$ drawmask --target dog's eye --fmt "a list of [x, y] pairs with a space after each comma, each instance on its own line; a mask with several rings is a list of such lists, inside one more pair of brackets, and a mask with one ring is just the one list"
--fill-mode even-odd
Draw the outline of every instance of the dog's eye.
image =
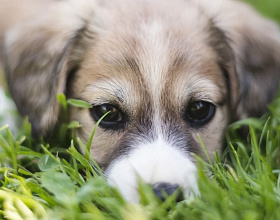
[[188, 122], [189, 122], [191, 126], [195, 127], [199, 127], [204, 125], [210, 121], [214, 115], [215, 113], [215, 105], [212, 104], [212, 103], [204, 101], [195, 101], [197, 102], [193, 102], [188, 105], [185, 117]]
[[103, 105], [94, 106], [90, 109], [92, 117], [93, 117], [95, 121], [98, 121], [104, 114], [108, 113], [99, 124], [101, 127], [115, 129], [121, 127], [123, 124], [124, 123], [123, 116], [122, 112], [115, 106], [110, 104], [101, 104]]

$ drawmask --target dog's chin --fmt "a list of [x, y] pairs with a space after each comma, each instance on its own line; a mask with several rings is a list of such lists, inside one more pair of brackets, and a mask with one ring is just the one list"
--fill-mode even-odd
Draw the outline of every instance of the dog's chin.
[[199, 195], [199, 191], [197, 183], [197, 169], [195, 164], [187, 153], [182, 151], [179, 147], [169, 145], [160, 138], [153, 143], [147, 143], [139, 144], [133, 148], [130, 153], [117, 159], [110, 165], [106, 171], [106, 175], [108, 179], [109, 184], [118, 188], [122, 195], [128, 202], [137, 203], [140, 201], [140, 197], [138, 189], [139, 183], [139, 179], [145, 183], [154, 186], [158, 184], [166, 184], [172, 186], [178, 186], [183, 194], [183, 199], [190, 199]]

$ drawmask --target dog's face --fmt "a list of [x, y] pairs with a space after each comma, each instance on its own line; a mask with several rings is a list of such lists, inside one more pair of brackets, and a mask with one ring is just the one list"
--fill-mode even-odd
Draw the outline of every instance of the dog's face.
[[[191, 189], [197, 191], [195, 180], [195, 163], [190, 153], [201, 153], [201, 148], [197, 135], [200, 134], [211, 156], [216, 151], [220, 151], [224, 137], [224, 132], [229, 120], [229, 93], [226, 80], [224, 63], [218, 63], [226, 58], [220, 56], [231, 56], [231, 52], [225, 42], [224, 36], [218, 32], [216, 36], [212, 36], [211, 27], [206, 18], [202, 19], [199, 29], [192, 22], [202, 16], [192, 9], [179, 9], [179, 16], [167, 11], [165, 7], [155, 11], [166, 15], [164, 16], [143, 13], [142, 5], [138, 5], [138, 9], [134, 10], [135, 18], [131, 21], [124, 15], [121, 19], [117, 16], [106, 26], [101, 26], [106, 30], [91, 37], [89, 47], [82, 62], [71, 80], [70, 87], [70, 96], [84, 100], [93, 105], [91, 110], [74, 108], [71, 113], [71, 118], [80, 121], [83, 126], [77, 133], [86, 142], [90, 135], [95, 124], [105, 112], [112, 111], [101, 123], [94, 138], [91, 154], [101, 166], [105, 168], [110, 181], [115, 181], [124, 194], [130, 199], [137, 200], [137, 174], [146, 182], [153, 185], [160, 182], [181, 185], [187, 194]], [[222, 54], [217, 51], [213, 41], [222, 46]], [[191, 12], [192, 20], [186, 17]]]
[[[70, 119], [78, 121], [84, 126], [75, 133], [86, 143], [96, 123], [106, 113], [110, 112], [101, 122], [96, 132], [91, 149], [91, 155], [104, 170], [109, 182], [117, 186], [128, 201], [139, 201], [137, 190], [139, 177], [147, 183], [156, 186], [168, 186], [171, 192], [180, 185], [186, 197], [198, 193], [195, 161], [191, 154], [195, 153], [205, 156], [198, 138], [199, 134], [211, 158], [216, 151], [221, 152], [226, 127], [233, 120], [262, 113], [266, 105], [272, 98], [278, 83], [280, 43], [277, 39], [280, 35], [276, 26], [260, 17], [245, 6], [229, 2], [216, 1], [217, 7], [211, 7], [203, 0], [196, 2], [179, 0], [174, 2], [165, 1], [157, 2], [120, 0], [113, 3], [109, 1], [95, 2], [92, 11], [88, 9], [92, 2], [80, 4], [81, 11], [78, 10], [74, 23], [77, 27], [73, 28], [62, 15], [59, 24], [50, 24], [48, 16], [37, 24], [30, 22], [26, 26], [38, 31], [32, 40], [25, 42], [28, 46], [43, 42], [43, 46], [23, 47], [18, 45], [22, 30], [19, 26], [11, 30], [6, 36], [4, 51], [7, 77], [10, 82], [12, 93], [23, 114], [27, 114], [37, 131], [47, 131], [55, 122], [59, 109], [55, 99], [57, 93], [64, 91], [68, 97], [81, 99], [93, 105], [92, 109], [70, 108]], [[273, 33], [269, 42], [251, 22], [232, 21], [239, 15], [218, 14], [217, 8], [222, 7], [226, 9], [232, 4], [260, 21], [259, 25]], [[27, 79], [39, 83], [33, 88], [24, 88], [18, 84]], [[28, 98], [20, 97], [21, 91], [32, 96]], [[261, 83], [263, 91], [259, 93], [258, 83]], [[37, 58], [42, 58], [42, 63], [38, 65]], [[34, 97], [35, 90], [42, 95]], [[252, 51], [249, 58], [247, 49]], [[62, 4], [61, 8], [68, 8]]]

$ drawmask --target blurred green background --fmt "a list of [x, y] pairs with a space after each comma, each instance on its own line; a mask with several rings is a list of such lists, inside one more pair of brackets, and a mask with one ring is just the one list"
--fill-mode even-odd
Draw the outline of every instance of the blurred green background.
[[279, 22], [280, 24], [280, 0], [245, 0], [245, 2], [247, 2], [252, 5], [259, 11], [263, 14]]

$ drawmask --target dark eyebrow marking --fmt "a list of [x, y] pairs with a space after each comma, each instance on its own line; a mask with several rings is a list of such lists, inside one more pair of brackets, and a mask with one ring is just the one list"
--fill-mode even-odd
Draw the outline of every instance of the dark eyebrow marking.
[[187, 63], [188, 58], [187, 54], [183, 53], [178, 51], [178, 52], [175, 53], [171, 59], [171, 60], [168, 70], [169, 73], [172, 72], [180, 70], [180, 69], [185, 67]]
[[102, 57], [104, 61], [108, 64], [118, 68], [119, 69], [124, 69], [124, 67], [129, 67], [133, 72], [140, 73], [140, 68], [138, 63], [139, 63], [137, 59], [127, 54], [121, 54], [116, 57], [108, 58], [104, 56]]
[[185, 63], [187, 59], [187, 58], [186, 54], [180, 53], [178, 53], [174, 59], [173, 62], [173, 66], [178, 68], [184, 64], [185, 64]]
[[140, 71], [141, 73], [140, 68], [136, 59], [130, 56], [126, 55], [125, 54], [124, 59], [125, 61], [131, 70], [136, 73], [140, 73]]

